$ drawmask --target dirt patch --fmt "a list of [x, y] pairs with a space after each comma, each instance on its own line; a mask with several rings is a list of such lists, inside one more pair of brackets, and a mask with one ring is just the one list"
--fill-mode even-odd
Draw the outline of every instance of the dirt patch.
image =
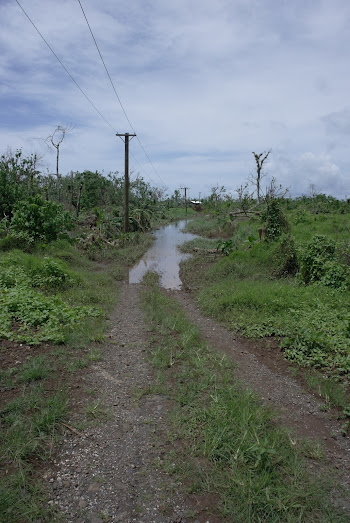
[[[56, 390], [60, 382], [64, 383], [65, 390], [76, 389], [76, 384], [77, 376], [72, 377], [67, 371], [65, 365], [67, 361], [67, 357], [60, 363], [59, 358], [55, 353], [59, 347], [46, 344], [34, 345], [36, 346], [14, 342], [7, 340], [0, 340], [0, 367], [1, 371], [13, 371], [15, 377], [20, 370], [22, 365], [26, 363], [32, 358], [41, 355], [48, 356], [54, 368], [47, 378], [43, 382], [43, 388], [44, 394]], [[6, 404], [20, 394], [26, 385], [17, 380], [11, 380], [11, 383], [3, 383], [0, 386], [0, 408], [4, 407]], [[86, 354], [81, 350], [76, 350], [73, 357], [78, 358]], [[77, 375], [83, 374], [86, 370], [81, 368]]]

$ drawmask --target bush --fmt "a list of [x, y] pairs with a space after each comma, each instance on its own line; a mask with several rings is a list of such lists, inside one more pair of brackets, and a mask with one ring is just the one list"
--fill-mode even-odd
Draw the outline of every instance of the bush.
[[275, 252], [275, 256], [277, 260], [277, 267], [276, 272], [278, 276], [294, 276], [299, 270], [299, 262], [296, 244], [295, 243], [295, 239], [290, 235], [286, 235], [282, 237], [282, 238]]
[[278, 200], [274, 199], [268, 201], [267, 206], [265, 213], [263, 213], [263, 217], [266, 221], [266, 239], [271, 241], [275, 241], [280, 237], [283, 232], [289, 232], [289, 225], [285, 216], [279, 204]]
[[320, 282], [327, 286], [338, 288], [347, 285], [349, 278], [349, 269], [338, 261], [336, 257], [336, 245], [334, 240], [321, 235], [315, 235], [306, 245], [301, 251], [300, 258], [300, 272], [299, 276], [300, 280], [307, 284], [316, 282]]
[[348, 285], [349, 281], [349, 269], [345, 266], [341, 265], [335, 261], [327, 261], [324, 265], [324, 273], [320, 280], [324, 285], [335, 288], [340, 288]]
[[70, 214], [66, 211], [64, 211], [61, 205], [51, 201], [47, 201], [39, 195], [33, 197], [29, 197], [25, 200], [17, 203], [14, 209], [14, 213], [11, 225], [11, 235], [25, 235], [28, 241], [33, 241], [40, 240], [49, 241], [56, 240], [63, 231], [71, 229], [73, 225], [73, 220]]
[[300, 276], [303, 282], [307, 284], [317, 281], [320, 281], [324, 275], [325, 267], [325, 263], [333, 259], [335, 252], [335, 243], [333, 240], [321, 235], [315, 235], [306, 245], [301, 251], [300, 256]]
[[[100, 316], [101, 311], [95, 307], [87, 306], [75, 306], [65, 303], [59, 295], [54, 296], [51, 292], [75, 284], [79, 281], [63, 262], [46, 258], [42, 260], [23, 253], [19, 251], [15, 251], [0, 261], [0, 338], [32, 344], [48, 341], [59, 343], [64, 343], [68, 334], [76, 329], [85, 322], [87, 317], [94, 318]], [[49, 296], [39, 291], [38, 286], [43, 291], [49, 291]]]

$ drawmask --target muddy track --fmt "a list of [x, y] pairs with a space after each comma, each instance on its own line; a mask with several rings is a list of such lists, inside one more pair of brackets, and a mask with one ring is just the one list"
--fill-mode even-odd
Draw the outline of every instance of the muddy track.
[[[166, 453], [166, 419], [170, 406], [166, 397], [151, 395], [140, 396], [139, 392], [152, 386], [153, 373], [147, 361], [148, 336], [139, 304], [139, 286], [122, 283], [119, 303], [110, 319], [110, 339], [103, 347], [103, 360], [95, 364], [80, 385], [81, 394], [77, 411], [96, 406], [96, 424], [82, 430], [80, 435], [68, 430], [57, 459], [52, 462], [45, 475], [51, 492], [50, 504], [57, 507], [66, 522], [97, 523], [105, 521], [129, 523], [134, 522], [146, 523], [205, 522], [219, 521], [203, 513], [196, 519], [190, 516], [193, 503], [183, 493], [184, 487], [178, 484], [157, 465], [162, 462]], [[326, 413], [320, 411], [320, 401], [305, 390], [291, 375], [287, 364], [272, 351], [263, 350], [262, 345], [236, 336], [224, 327], [200, 313], [191, 295], [184, 291], [166, 291], [177, 300], [191, 320], [197, 324], [203, 337], [213, 349], [223, 351], [231, 356], [237, 364], [237, 377], [248, 387], [254, 390], [263, 402], [275, 410], [278, 422], [290, 428], [295, 436], [321, 440], [325, 446], [329, 463], [338, 470], [342, 483], [348, 489], [350, 485], [350, 440], [342, 436], [339, 423], [332, 421]], [[337, 498], [336, 502], [348, 508], [346, 500]], [[79, 421], [72, 416], [71, 425]]]

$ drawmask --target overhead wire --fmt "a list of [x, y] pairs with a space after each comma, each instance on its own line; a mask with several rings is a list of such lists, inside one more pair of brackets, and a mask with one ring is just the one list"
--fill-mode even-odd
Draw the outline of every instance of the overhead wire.
[[[94, 109], [110, 128], [117, 132], [116, 128], [107, 120], [92, 101], [86, 94], [66, 67], [51, 46], [40, 31], [28, 14], [18, 0], [15, 0], [18, 5], [31, 24], [40, 36], [46, 45], [70, 78], [82, 94]], [[131, 152], [131, 155], [142, 171], [144, 170], [134, 155]]]
[[92, 30], [80, 0], [77, 0], [79, 4], [89, 29], [97, 50], [102, 62], [115, 94], [121, 107], [126, 119], [128, 122], [133, 132], [136, 136], [136, 138], [151, 166], [158, 177], [163, 184], [166, 185], [164, 181], [161, 177], [156, 169], [136, 132], [128, 116], [119, 96], [112, 79], [107, 67]]
[[108, 125], [110, 127], [117, 132], [115, 128], [108, 121], [99, 110], [82, 89], [66, 67], [55, 52], [42, 34], [27, 13], [19, 2], [18, 0], [15, 0], [16, 2], [37, 32], [60, 64], [67, 74], [71, 79], [79, 90], [95, 110]]

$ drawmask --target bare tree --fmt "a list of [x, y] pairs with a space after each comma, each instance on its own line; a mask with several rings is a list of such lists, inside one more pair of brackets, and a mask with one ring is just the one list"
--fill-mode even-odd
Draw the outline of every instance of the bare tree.
[[220, 187], [218, 183], [215, 186], [211, 188], [212, 196], [215, 201], [215, 207], [217, 207], [218, 200], [220, 199], [221, 195], [222, 195], [226, 192], [226, 188], [223, 186]]
[[272, 150], [270, 149], [259, 154], [252, 152], [254, 156], [256, 163], [256, 175], [252, 176], [251, 180], [256, 187], [257, 201], [259, 204], [260, 200], [261, 184], [261, 180], [265, 175], [263, 172], [263, 166]]
[[72, 131], [73, 127], [72, 125], [68, 125], [64, 126], [58, 125], [53, 133], [46, 138], [45, 142], [51, 144], [56, 150], [56, 166], [57, 188], [57, 193], [58, 203], [61, 199], [60, 189], [60, 185], [59, 162], [59, 158], [60, 146], [68, 132]]
[[270, 183], [266, 188], [266, 192], [264, 197], [266, 201], [278, 198], [284, 198], [288, 193], [291, 187], [285, 188], [280, 184], [278, 185], [275, 177], [272, 177]]

